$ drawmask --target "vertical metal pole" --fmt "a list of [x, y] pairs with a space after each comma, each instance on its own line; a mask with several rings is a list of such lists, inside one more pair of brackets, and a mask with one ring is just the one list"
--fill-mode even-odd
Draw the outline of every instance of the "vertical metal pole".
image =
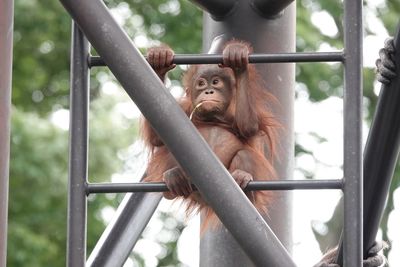
[[89, 46], [88, 42], [75, 23], [72, 30], [71, 76], [70, 107], [70, 118], [69, 179], [68, 206], [68, 230], [67, 253], [67, 267], [81, 267], [85, 266], [86, 258], [86, 241], [87, 205], [86, 192], [87, 176], [88, 142], [88, 115], [89, 85], [88, 64]]
[[[259, 15], [261, 11], [255, 11], [248, 1], [239, 1], [235, 10], [222, 20], [216, 21], [208, 14], [204, 14], [203, 27], [203, 50], [207, 52], [214, 37], [224, 34], [227, 39], [235, 38], [245, 40], [251, 43], [254, 49], [254, 53], [264, 53], [295, 52], [295, 47], [296, 7], [293, 3], [285, 9], [282, 15], [272, 19], [267, 19]], [[293, 120], [295, 64], [257, 64], [257, 68], [266, 83], [268, 90], [277, 97], [280, 107], [273, 111], [285, 130], [280, 137], [279, 160], [274, 163], [278, 176], [291, 179], [293, 172], [294, 150]], [[242, 251], [228, 231], [223, 229], [219, 231], [209, 231], [202, 237], [200, 247], [200, 266], [204, 267], [211, 266], [254, 266]], [[267, 222], [289, 252], [292, 246], [291, 230], [291, 200], [290, 193], [274, 192], [276, 199], [268, 212]]]
[[10, 137], [10, 119], [11, 97], [12, 58], [13, 30], [13, 0], [7, 0], [3, 1], [0, 1], [0, 81], [0, 123], [1, 127], [0, 134], [0, 267], [6, 267], [7, 243], [7, 232], [8, 210], [8, 192], [9, 170]]
[[344, 175], [345, 182], [344, 193], [344, 265], [353, 267], [362, 266], [363, 220], [363, 190], [362, 167], [362, 133], [361, 129], [362, 117], [362, 12], [362, 0], [346, 0], [344, 3], [344, 26], [345, 30], [344, 43], [345, 48], [344, 97]]

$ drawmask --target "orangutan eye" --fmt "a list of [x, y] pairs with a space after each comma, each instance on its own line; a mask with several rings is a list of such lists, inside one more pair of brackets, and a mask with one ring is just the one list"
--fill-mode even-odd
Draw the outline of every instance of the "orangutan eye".
[[200, 87], [202, 87], [206, 85], [206, 84], [204, 79], [200, 79], [197, 81], [197, 85]]
[[216, 78], [212, 80], [212, 84], [215, 85], [216, 85], [220, 82], [219, 78]]

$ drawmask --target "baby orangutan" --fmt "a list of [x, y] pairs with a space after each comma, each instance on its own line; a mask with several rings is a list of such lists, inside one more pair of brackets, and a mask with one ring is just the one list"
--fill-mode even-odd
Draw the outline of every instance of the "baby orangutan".
[[[248, 64], [248, 56], [251, 50], [249, 44], [239, 41], [229, 41], [223, 49], [223, 65], [199, 65], [191, 66], [183, 77], [183, 84], [187, 93], [178, 102], [219, 159], [231, 174], [240, 187], [244, 189], [251, 180], [272, 179], [275, 175], [270, 162], [273, 156], [276, 143], [276, 131], [279, 125], [268, 109], [268, 103], [273, 102], [273, 97], [261, 86], [262, 82], [253, 66]], [[163, 195], [169, 199], [180, 197], [188, 202], [188, 210], [203, 209], [209, 222], [214, 214], [204, 201], [198, 192], [192, 190], [190, 179], [183, 171], [167, 148], [153, 130], [146, 120], [142, 128], [142, 132], [146, 145], [150, 148], [151, 154], [146, 174], [145, 181], [164, 181], [170, 191]], [[148, 53], [148, 61], [163, 82], [167, 72], [175, 67], [172, 63], [174, 53], [170, 48], [164, 46], [150, 49]], [[265, 191], [252, 192], [246, 194], [259, 211], [265, 212], [270, 199]]]

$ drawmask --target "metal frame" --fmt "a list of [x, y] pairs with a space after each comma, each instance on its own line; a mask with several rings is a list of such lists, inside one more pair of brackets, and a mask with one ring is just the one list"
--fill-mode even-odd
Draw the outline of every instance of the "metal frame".
[[[287, 252], [249, 200], [224, 167], [217, 159], [195, 128], [170, 94], [165, 91], [164, 86], [139, 52], [113, 18], [102, 1], [86, 1], [77, 6], [73, 0], [61, 0], [64, 6], [78, 24], [96, 50], [102, 57], [128, 94], [135, 102], [146, 118], [151, 122], [152, 126], [168, 147], [184, 170], [192, 179], [195, 185], [223, 223], [236, 239], [246, 253], [257, 266], [296, 266]], [[69, 235], [69, 243], [75, 242], [79, 234]], [[80, 193], [69, 197], [73, 199], [83, 197]], [[228, 207], [222, 203], [231, 203]], [[234, 212], [238, 209], [242, 210], [240, 213]], [[75, 209], [70, 206], [70, 211]], [[174, 129], [180, 129], [177, 133]], [[198, 162], [195, 166], [192, 162]], [[69, 228], [74, 226], [70, 223]]]
[[[196, 186], [247, 254], [257, 266], [295, 266], [288, 254], [264, 221], [209, 149], [172, 98], [164, 91], [163, 86], [146, 62], [112, 18], [103, 3], [99, 0], [82, 2], [78, 7], [72, 0], [60, 0], [125, 89], [169, 148], [185, 171], [191, 176]], [[344, 114], [344, 181], [327, 181], [325, 185], [318, 181], [278, 181], [253, 184], [254, 189], [280, 190], [330, 188], [343, 188], [345, 200], [344, 262], [346, 266], [361, 266], [362, 256], [362, 187], [361, 142], [362, 83], [361, 79], [362, 23], [362, 0], [355, 1], [345, 0], [345, 47], [344, 52], [291, 54], [253, 55], [250, 61], [255, 63], [268, 62], [301, 62], [334, 61], [343, 62], [345, 67]], [[103, 65], [98, 58], [89, 58], [88, 47], [81, 33], [74, 32], [72, 79], [71, 104], [71, 146], [69, 211], [68, 266], [85, 266], [86, 204], [86, 196], [91, 193], [110, 192], [126, 192], [139, 190], [165, 191], [164, 184], [87, 184], [87, 76], [89, 67]], [[219, 19], [223, 19], [238, 1], [230, 1], [228, 6], [225, 1], [217, 1], [218, 8], [208, 1], [194, 1]], [[201, 56], [183, 55], [176, 57], [175, 63], [203, 64], [220, 62], [222, 57], [215, 55]], [[289, 1], [285, 2], [274, 15], [278, 15]], [[254, 1], [259, 8], [264, 1]], [[233, 203], [229, 207], [220, 203]], [[172, 129], [180, 129], [180, 135]], [[234, 213], [238, 206], [241, 212]], [[199, 156], [203, 161], [196, 161]], [[277, 4], [277, 0], [269, 2]], [[190, 163], [198, 162], [197, 166]]]
[[0, 54], [2, 59], [0, 61], [0, 123], [1, 127], [0, 136], [0, 267], [6, 267], [7, 243], [8, 211], [9, 170], [10, 146], [10, 125], [11, 103], [12, 58], [13, 52], [13, 0], [0, 1]]
[[[400, 110], [397, 104], [400, 96], [399, 90], [400, 82], [398, 75], [389, 86], [383, 86], [365, 152], [364, 163], [366, 184], [363, 185], [361, 162], [361, 121], [362, 93], [361, 89], [362, 13], [362, 2], [346, 0], [345, 5], [345, 52], [327, 53], [265, 54], [252, 55], [250, 61], [254, 63], [271, 62], [300, 62], [339, 61], [345, 64], [344, 126], [345, 145], [344, 154], [344, 180], [318, 181], [278, 181], [255, 183], [250, 184], [248, 190], [336, 189], [343, 188], [345, 197], [344, 262], [346, 266], [361, 266], [362, 254], [373, 242], [400, 147], [400, 125], [397, 120]], [[74, 24], [73, 37], [73, 47], [71, 73], [71, 129], [68, 228], [68, 266], [84, 266], [86, 255], [86, 196], [92, 193], [142, 191], [165, 191], [166, 187], [162, 183], [152, 184], [89, 184], [87, 180], [87, 152], [88, 78], [88, 68], [103, 64], [99, 58], [89, 58], [88, 42]], [[7, 226], [9, 140], [12, 42], [12, 34], [13, 0], [0, 2], [0, 36], [7, 36], [0, 41], [0, 51], [7, 56], [2, 62], [0, 79], [1, 91], [0, 120], [5, 127], [5, 131], [0, 132], [1, 155], [0, 160], [0, 216], [0, 232], [6, 232]], [[98, 44], [102, 40], [106, 42], [104, 49], [108, 49], [114, 40], [106, 27], [102, 29], [105, 35], [97, 39], [98, 32], [92, 29], [96, 23], [90, 25], [89, 21], [92, 17], [84, 18], [73, 6], [72, 1], [64, 0], [63, 3], [82, 25], [87, 30], [86, 34]], [[223, 20], [237, 5], [239, 1], [218, 1], [198, 0], [194, 2], [210, 12], [215, 20]], [[281, 16], [284, 8], [293, 1], [261, 0], [253, 0], [251, 5], [260, 15], [271, 18]], [[217, 63], [221, 61], [220, 56], [177, 55], [175, 64], [194, 64]], [[101, 264], [108, 260], [109, 265], [104, 264], [100, 266], [112, 266], [117, 263], [121, 265], [126, 255], [107, 255]], [[0, 266], [5, 266], [6, 258], [6, 234], [0, 240]], [[366, 203], [364, 218], [368, 218], [364, 230], [364, 248], [362, 248], [363, 187], [364, 186]], [[150, 76], [144, 83], [157, 81], [156, 77], [147, 70], [143, 71], [139, 69], [135, 79], [139, 81], [142, 74]], [[147, 192], [130, 196], [139, 201], [138, 206], [149, 200]], [[115, 229], [126, 229], [132, 225], [128, 218], [123, 218], [124, 226], [115, 222]], [[212, 192], [203, 184], [199, 183], [201, 191], [212, 200]], [[271, 244], [272, 250], [266, 249], [268, 253], [277, 252], [286, 255], [277, 244]], [[205, 176], [219, 175], [227, 176], [220, 167], [212, 165], [217, 170]], [[144, 209], [136, 211], [148, 218], [154, 211]], [[154, 193], [152, 208], [156, 206], [162, 194]], [[118, 78], [122, 80], [126, 79], [125, 72], [117, 69]], [[191, 132], [183, 120], [176, 125], [185, 128], [185, 132]], [[138, 237], [145, 223], [138, 228], [131, 231]], [[255, 255], [250, 253], [255, 263], [265, 263]], [[173, 146], [174, 142], [169, 136], [163, 136], [169, 145]], [[232, 192], [241, 194], [233, 184], [229, 181]], [[104, 240], [105, 245], [113, 237], [110, 233]], [[122, 243], [121, 248], [127, 254], [128, 245]], [[96, 22], [100, 22], [108, 16], [103, 13]], [[88, 8], [98, 4], [84, 4], [88, 15]], [[377, 154], [383, 159], [377, 161], [371, 156]], [[135, 55], [136, 60], [144, 66], [144, 61]], [[129, 88], [130, 95], [134, 100], [136, 94]], [[119, 30], [118, 39], [126, 39]], [[396, 54], [396, 62], [400, 62], [400, 53]], [[108, 56], [105, 61], [111, 64], [113, 60]], [[399, 39], [397, 35], [395, 47], [399, 47]], [[203, 148], [203, 152], [209, 157], [210, 152]], [[135, 73], [132, 67], [126, 73]], [[187, 140], [196, 140], [196, 134]], [[382, 182], [378, 183], [377, 176], [382, 177]], [[230, 230], [234, 230], [238, 226], [232, 225]], [[281, 262], [277, 266], [289, 266]], [[372, 202], [372, 193], [377, 201]], [[116, 65], [110, 64], [110, 68], [114, 69]], [[126, 209], [122, 207], [121, 213], [125, 213]], [[258, 253], [264, 256], [262, 249]], [[376, 188], [382, 189], [377, 194]], [[155, 87], [161, 88], [156, 82]], [[199, 170], [205, 170], [203, 165]], [[103, 252], [100, 248], [98, 255]], [[261, 229], [266, 230], [262, 224]]]

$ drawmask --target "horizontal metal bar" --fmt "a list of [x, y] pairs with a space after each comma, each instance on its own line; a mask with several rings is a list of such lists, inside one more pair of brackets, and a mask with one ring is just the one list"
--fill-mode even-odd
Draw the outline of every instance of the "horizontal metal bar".
[[251, 181], [245, 189], [245, 191], [264, 190], [303, 190], [326, 189], [343, 189], [343, 179], [334, 179], [332, 180], [287, 180], [265, 181]]
[[[341, 50], [336, 52], [332, 52], [296, 53], [263, 54], [253, 54], [249, 55], [249, 63], [282, 63], [305, 62], [344, 62], [344, 54]], [[195, 64], [218, 64], [222, 63], [222, 55], [210, 54], [178, 54], [174, 56], [173, 63], [176, 64], [186, 64], [190, 65]], [[89, 66], [92, 67], [101, 66], [105, 66], [105, 64], [101, 57], [95, 56], [89, 57]]]
[[[341, 178], [336, 180], [287, 180], [265, 181], [253, 181], [249, 183], [245, 190], [245, 191], [264, 190], [302, 190], [325, 189], [342, 189], [343, 183]], [[168, 191], [168, 189], [164, 182], [141, 182], [139, 183], [91, 183], [87, 185], [87, 194], [98, 193], [114, 193], [137, 192], [163, 192]], [[192, 188], [197, 189], [192, 184]]]

